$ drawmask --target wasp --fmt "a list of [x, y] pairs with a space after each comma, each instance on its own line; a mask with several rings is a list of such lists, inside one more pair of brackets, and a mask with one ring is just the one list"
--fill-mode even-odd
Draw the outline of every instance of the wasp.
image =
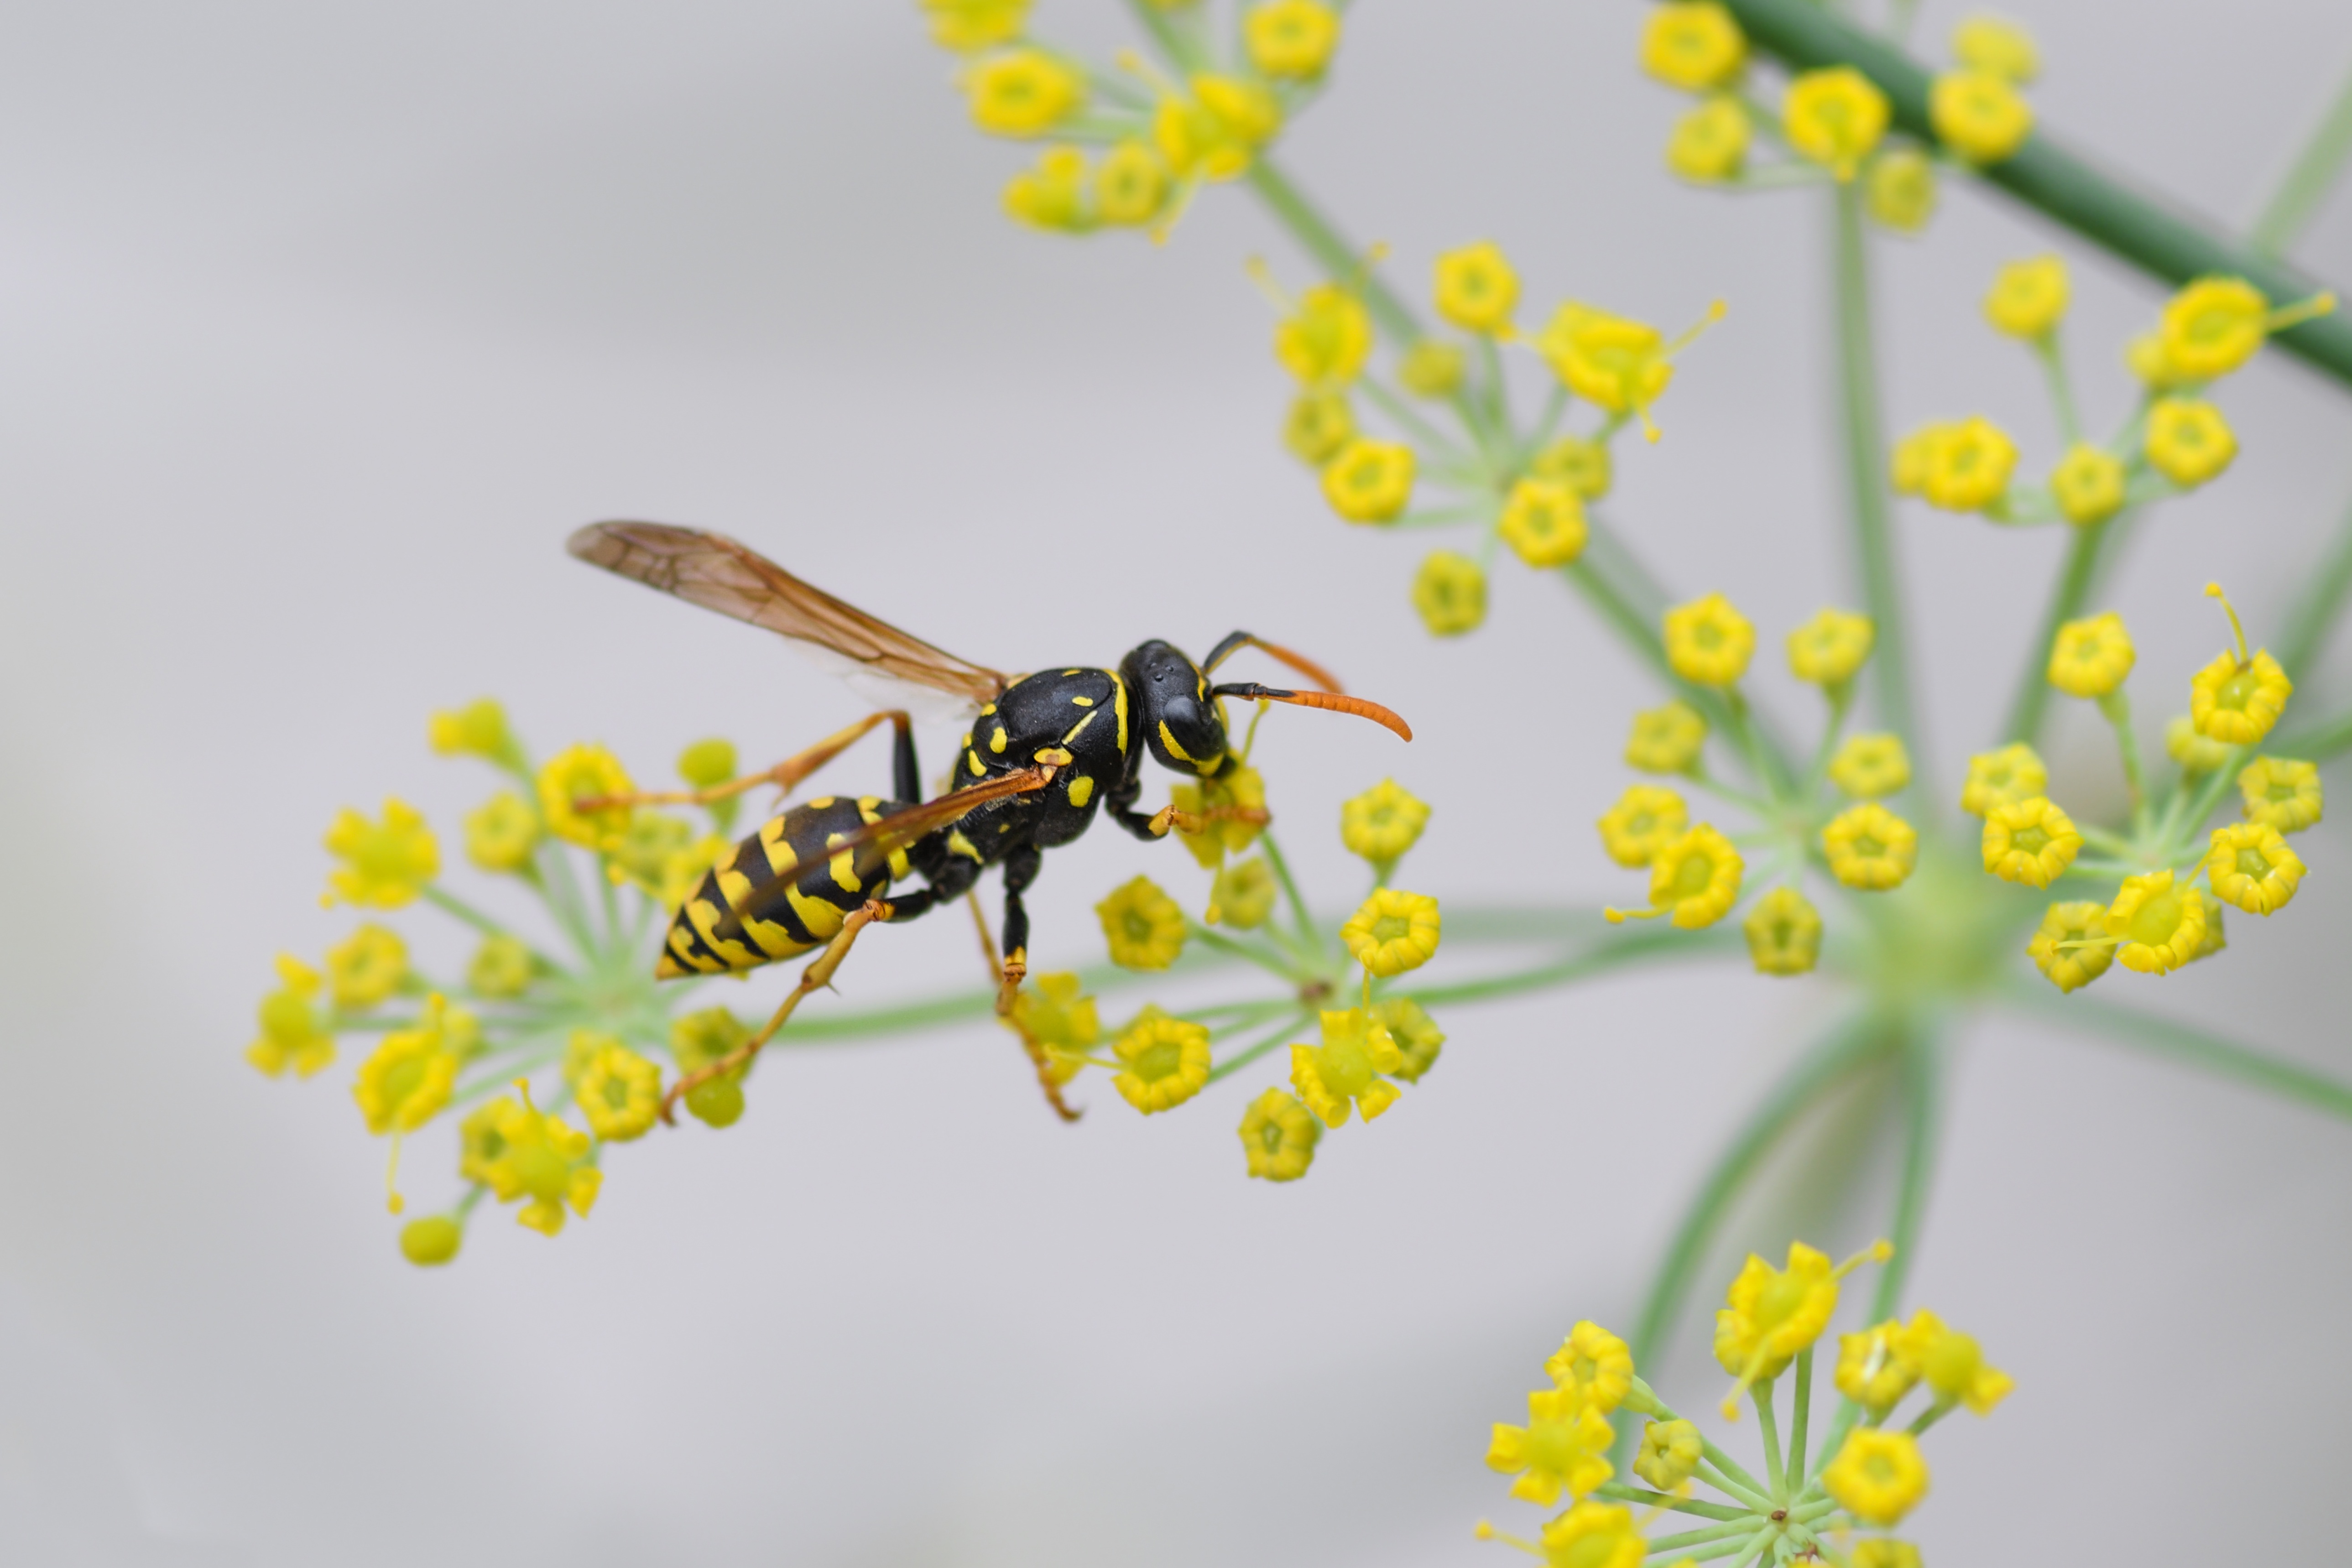
[[[782, 810], [723, 854], [674, 915], [655, 973], [659, 979], [746, 971], [823, 948], [775, 1014], [735, 1052], [675, 1083], [663, 1102], [664, 1118], [694, 1085], [744, 1065], [782, 1027], [803, 996], [825, 984], [867, 924], [912, 921], [941, 903], [969, 897], [985, 868], [1003, 869], [1002, 941], [989, 949], [1000, 1016], [1009, 1017], [1026, 969], [1030, 925], [1023, 897], [1040, 871], [1044, 852], [1077, 840], [1102, 811], [1139, 839], [1160, 839], [1173, 826], [1192, 833], [1243, 809], [1139, 811], [1144, 756], [1186, 776], [1213, 781], [1235, 770], [1221, 699], [1293, 704], [1371, 719], [1410, 742], [1411, 728], [1388, 708], [1339, 691], [1339, 683], [1309, 660], [1244, 631], [1228, 635], [1198, 664], [1165, 640], [1146, 640], [1112, 668], [1066, 666], [1017, 677], [965, 661], [824, 593], [737, 542], [714, 532], [649, 522], [612, 521], [576, 531], [566, 548], [583, 561], [784, 637], [877, 703], [877, 711], [771, 768], [702, 790], [599, 797], [576, 803], [583, 811], [655, 804], [708, 805], [766, 784], [788, 793], [882, 723], [894, 728], [893, 797], [816, 797]], [[912, 732], [916, 714], [967, 721], [951, 782], [945, 794], [926, 800]], [[1228, 657], [1254, 646], [1314, 683], [1307, 689], [1209, 681]], [[1043, 1049], [1023, 1035], [1050, 1101], [1066, 1120], [1075, 1117], [1046, 1074]]]

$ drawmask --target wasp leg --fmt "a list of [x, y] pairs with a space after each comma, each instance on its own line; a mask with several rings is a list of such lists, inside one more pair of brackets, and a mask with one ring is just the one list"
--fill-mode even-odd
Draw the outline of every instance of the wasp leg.
[[1209, 807], [1198, 813], [1183, 811], [1171, 805], [1148, 818], [1148, 829], [1152, 837], [1163, 837], [1171, 826], [1190, 835], [1198, 835], [1205, 831], [1212, 823], [1219, 821], [1240, 821], [1262, 825], [1270, 822], [1270, 814], [1263, 808], [1227, 805]]
[[1004, 916], [1003, 924], [1001, 980], [996, 1009], [999, 1017], [1010, 1016], [1015, 995], [1027, 970], [1025, 951], [1030, 924], [1021, 895], [1034, 881], [1042, 867], [1043, 853], [1031, 844], [1012, 851], [1003, 860]]
[[[1053, 1110], [1063, 1121], [1074, 1122], [1081, 1118], [1082, 1111], [1068, 1105], [1063, 1098], [1061, 1083], [1053, 1076], [1053, 1061], [1045, 1045], [1031, 1034], [1016, 1014], [1008, 1011], [1001, 1021], [1020, 1038], [1036, 1073], [1039, 1086]], [[967, 891], [966, 900], [971, 913], [985, 964], [992, 980], [1001, 976], [999, 953], [975, 891]]]
[[659, 1113], [665, 1123], [675, 1125], [675, 1105], [698, 1085], [748, 1065], [781, 1029], [808, 994], [829, 985], [833, 975], [864, 928], [877, 920], [888, 921], [894, 913], [893, 906], [876, 898], [845, 916], [841, 928], [820, 955], [805, 968], [798, 984], [767, 1023], [741, 1045], [719, 1060], [678, 1079], [664, 1096]]
[[920, 801], [919, 777], [915, 768], [910, 715], [901, 710], [887, 710], [869, 715], [813, 746], [768, 769], [704, 789], [688, 791], [652, 792], [582, 798], [574, 802], [574, 810], [585, 812], [649, 805], [708, 805], [733, 797], [768, 783], [787, 793], [886, 721], [897, 730], [894, 765], [900, 799]]

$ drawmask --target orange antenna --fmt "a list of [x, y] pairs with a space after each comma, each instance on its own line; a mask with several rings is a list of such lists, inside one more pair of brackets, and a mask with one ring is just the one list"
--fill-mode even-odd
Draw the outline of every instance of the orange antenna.
[[1254, 683], [1236, 683], [1212, 688], [1212, 697], [1232, 697], [1245, 700], [1271, 700], [1354, 715], [1381, 724], [1410, 743], [1413, 737], [1408, 723], [1392, 710], [1376, 702], [1331, 691], [1295, 691], [1272, 689]]

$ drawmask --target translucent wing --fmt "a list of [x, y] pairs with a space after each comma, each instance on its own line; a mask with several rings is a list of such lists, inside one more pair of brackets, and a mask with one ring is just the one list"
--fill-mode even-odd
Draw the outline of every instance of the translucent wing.
[[926, 718], [963, 717], [975, 706], [993, 700], [1012, 683], [1008, 675], [960, 659], [802, 581], [736, 541], [713, 532], [656, 523], [613, 521], [582, 528], [566, 543], [572, 555], [692, 603], [780, 634], [883, 708], [906, 708]]
[[939, 829], [950, 826], [981, 807], [1009, 797], [1046, 788], [1056, 775], [1055, 767], [1034, 766], [1004, 773], [920, 804], [886, 814], [881, 819], [845, 836], [829, 847], [830, 854], [874, 852], [879, 854], [908, 847]]

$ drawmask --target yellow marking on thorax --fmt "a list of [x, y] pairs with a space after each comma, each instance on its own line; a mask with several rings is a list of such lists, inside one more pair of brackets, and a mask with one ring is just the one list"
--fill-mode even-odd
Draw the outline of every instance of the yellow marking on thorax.
[[[845, 891], [854, 894], [861, 891], [861, 885], [856, 874], [853, 851], [841, 849], [830, 857], [829, 868], [834, 881]], [[826, 836], [827, 849], [835, 849], [845, 842], [846, 835], [835, 834]]]
[[1089, 776], [1081, 775], [1071, 782], [1068, 787], [1068, 798], [1071, 805], [1083, 808], [1091, 799], [1095, 781]]
[[975, 861], [982, 861], [983, 856], [960, 828], [951, 832], [948, 843], [950, 853], [966, 857]]
[[990, 741], [990, 749], [992, 753], [1000, 754], [1004, 751], [1008, 742], [1008, 734], [1004, 726], [1000, 723], [995, 728]]
[[1080, 721], [1061, 738], [1060, 744], [1066, 748], [1073, 743], [1092, 721], [1097, 713], [1089, 711]]
[[1084, 672], [1079, 668], [1071, 668], [1063, 670], [1062, 674], [1065, 678], [1076, 676]]
[[1167, 723], [1163, 720], [1158, 725], [1158, 734], [1165, 749], [1179, 761], [1198, 765], [1175, 740]]
[[1112, 678], [1114, 688], [1114, 708], [1117, 722], [1117, 740], [1119, 752], [1124, 755], [1129, 744], [1129, 696], [1123, 679], [1114, 673]]
[[879, 796], [867, 796], [858, 798], [857, 806], [862, 822], [869, 826], [882, 821], [881, 815], [877, 810]]
[[826, 796], [811, 800], [807, 804], [810, 808], [815, 810], [823, 810], [832, 807], [835, 803], [837, 797]]
[[1071, 698], [1073, 704], [1084, 708], [1091, 708], [1095, 706], [1095, 700], [1080, 695]]
[[976, 752], [967, 750], [967, 760], [970, 772], [974, 778], [983, 776], [986, 771], [985, 766]]
[[992, 702], [983, 706], [980, 712], [983, 717], [994, 715], [998, 710], [998, 705]]
[[1070, 765], [1074, 759], [1069, 752], [1059, 747], [1048, 747], [1035, 752], [1032, 760], [1040, 764], [1063, 767]]

